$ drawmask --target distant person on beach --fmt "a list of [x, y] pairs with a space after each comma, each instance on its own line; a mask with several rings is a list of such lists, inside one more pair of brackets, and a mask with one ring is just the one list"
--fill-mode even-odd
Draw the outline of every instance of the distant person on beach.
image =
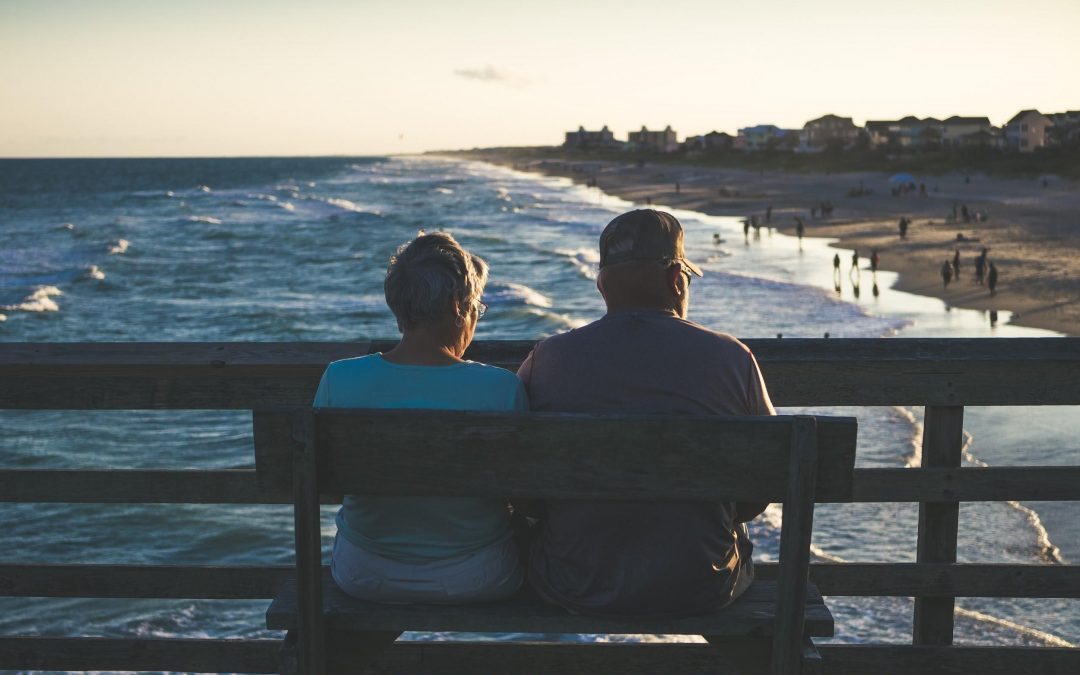
[[[685, 257], [682, 226], [673, 215], [653, 210], [635, 210], [614, 218], [600, 235], [600, 268], [596, 284], [608, 308], [605, 316], [583, 327], [538, 342], [517, 373], [528, 391], [533, 410], [549, 412], [652, 413], [707, 415], [770, 415], [775, 413], [752, 352], [735, 338], [687, 321], [690, 281], [703, 272]], [[765, 503], [617, 502], [587, 500], [547, 502], [528, 566], [529, 581], [544, 599], [577, 613], [610, 616], [675, 616], [708, 612], [726, 605], [748, 588], [753, 578], [752, 547], [744, 524], [763, 511]]]
[[803, 237], [805, 232], [805, 226], [803, 221], [801, 217], [795, 216], [796, 226], [796, 234], [800, 241]]
[[836, 292], [840, 292], [841, 288], [841, 283], [840, 260], [839, 254], [834, 254], [833, 263], [833, 274], [834, 288]]
[[960, 253], [958, 249], [955, 249], [953, 259], [952, 265], [954, 278], [958, 281], [959, 279], [960, 257]]
[[946, 260], [943, 264], [941, 268], [941, 274], [943, 281], [944, 288], [947, 288], [952, 279], [952, 266], [950, 261]]
[[990, 262], [987, 277], [987, 284], [991, 295], [996, 295], [996, 288], [998, 280], [998, 272], [996, 267], [993, 262]]
[[876, 273], [878, 268], [879, 260], [879, 255], [876, 249], [873, 249], [870, 258], [870, 264], [872, 273]]
[[907, 234], [909, 225], [909, 220], [905, 217], [901, 217], [898, 224], [899, 235], [900, 239], [906, 239]]
[[766, 224], [771, 223], [772, 207], [771, 205], [768, 205], [765, 214], [765, 220]]
[[858, 272], [859, 268], [859, 258], [858, 249], [854, 249], [852, 255], [852, 260], [851, 267], [849, 272]]
[[[387, 352], [332, 362], [323, 374], [313, 406], [341, 408], [403, 408], [500, 411], [527, 410], [528, 404], [523, 384], [507, 370], [462, 359], [486, 306], [480, 299], [489, 276], [486, 262], [465, 250], [447, 233], [421, 234], [391, 257], [384, 282], [385, 297], [403, 337]], [[505, 498], [377, 497], [346, 495], [336, 518], [337, 528], [330, 571], [336, 583], [349, 595], [368, 601], [395, 603], [455, 603], [487, 601], [507, 597], [518, 590], [524, 579]]]
[[983, 247], [980, 254], [976, 259], [975, 264], [976, 281], [977, 285], [983, 285], [986, 268], [988, 251], [987, 247]]
[[751, 227], [751, 223], [749, 218], [743, 219], [743, 226], [744, 238], [749, 242], [749, 232]]

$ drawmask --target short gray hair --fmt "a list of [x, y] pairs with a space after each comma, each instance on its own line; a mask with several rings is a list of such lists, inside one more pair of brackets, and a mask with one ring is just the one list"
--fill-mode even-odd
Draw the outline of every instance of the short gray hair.
[[384, 291], [387, 304], [396, 317], [399, 328], [403, 330], [434, 321], [438, 321], [456, 313], [456, 303], [471, 304], [481, 297], [488, 278], [488, 265], [483, 259], [466, 251], [448, 232], [438, 232], [427, 234], [421, 231], [415, 239], [400, 246], [390, 259], [384, 283]]

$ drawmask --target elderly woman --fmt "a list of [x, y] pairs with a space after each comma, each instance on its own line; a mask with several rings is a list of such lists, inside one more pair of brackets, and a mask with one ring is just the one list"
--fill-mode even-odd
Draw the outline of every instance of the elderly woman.
[[[487, 306], [480, 300], [488, 275], [485, 261], [463, 249], [449, 233], [422, 234], [391, 257], [384, 284], [385, 296], [402, 336], [398, 344], [387, 352], [333, 362], [324, 373], [315, 398], [315, 407], [403, 408], [501, 411], [529, 409], [521, 382], [508, 370], [461, 359]], [[346, 496], [336, 519], [338, 531], [332, 558], [332, 577], [346, 593], [365, 600], [385, 602], [450, 603], [491, 600], [511, 595], [521, 586], [522, 577], [505, 500], [480, 498], [439, 498]]]

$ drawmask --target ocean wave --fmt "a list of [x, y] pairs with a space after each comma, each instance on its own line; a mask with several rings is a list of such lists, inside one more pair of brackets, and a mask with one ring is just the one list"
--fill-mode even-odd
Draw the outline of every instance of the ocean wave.
[[76, 226], [72, 223], [65, 223], [61, 225], [56, 229], [62, 229], [68, 231], [72, 231], [74, 230]]
[[106, 277], [105, 272], [95, 265], [91, 265], [89, 269], [85, 272], [85, 278], [95, 280], [104, 280]]
[[130, 245], [129, 241], [125, 239], [119, 239], [116, 244], [109, 247], [108, 252], [111, 254], [121, 254], [125, 253], [128, 249]]
[[489, 304], [522, 304], [544, 308], [549, 308], [553, 306], [551, 298], [528, 286], [511, 282], [502, 282], [491, 285], [496, 289], [484, 293], [485, 301]]
[[200, 215], [198, 216], [188, 216], [183, 219], [185, 222], [218, 225], [223, 224], [220, 219], [210, 216], [204, 216]]
[[453, 189], [442, 187], [435, 188], [435, 192], [445, 195], [450, 195], [454, 193]]
[[208, 193], [212, 192], [212, 190], [209, 186], [205, 185], [198, 185], [197, 184], [196, 189], [204, 193]]
[[7, 316], [3, 314], [0, 314], [0, 323], [4, 322], [7, 320]]
[[346, 211], [360, 213], [367, 212], [362, 207], [349, 200], [341, 198], [316, 198], [316, 200], [321, 201], [325, 203], [339, 208]]
[[579, 248], [577, 249], [555, 249], [555, 253], [568, 259], [578, 270], [581, 275], [586, 278], [594, 281], [597, 277], [600, 258], [598, 250], [591, 248]]
[[0, 309], [17, 311], [36, 312], [54, 312], [59, 311], [60, 307], [52, 298], [58, 296], [62, 296], [63, 292], [55, 286], [39, 286], [32, 294], [28, 296], [19, 304], [13, 305], [0, 306]]

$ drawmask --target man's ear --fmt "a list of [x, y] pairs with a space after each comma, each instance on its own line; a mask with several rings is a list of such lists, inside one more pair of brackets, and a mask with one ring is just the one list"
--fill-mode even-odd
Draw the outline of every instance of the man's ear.
[[665, 280], [667, 287], [671, 293], [678, 297], [682, 296], [684, 292], [684, 288], [682, 285], [682, 280], [683, 274], [680, 266], [676, 264], [665, 269]]

